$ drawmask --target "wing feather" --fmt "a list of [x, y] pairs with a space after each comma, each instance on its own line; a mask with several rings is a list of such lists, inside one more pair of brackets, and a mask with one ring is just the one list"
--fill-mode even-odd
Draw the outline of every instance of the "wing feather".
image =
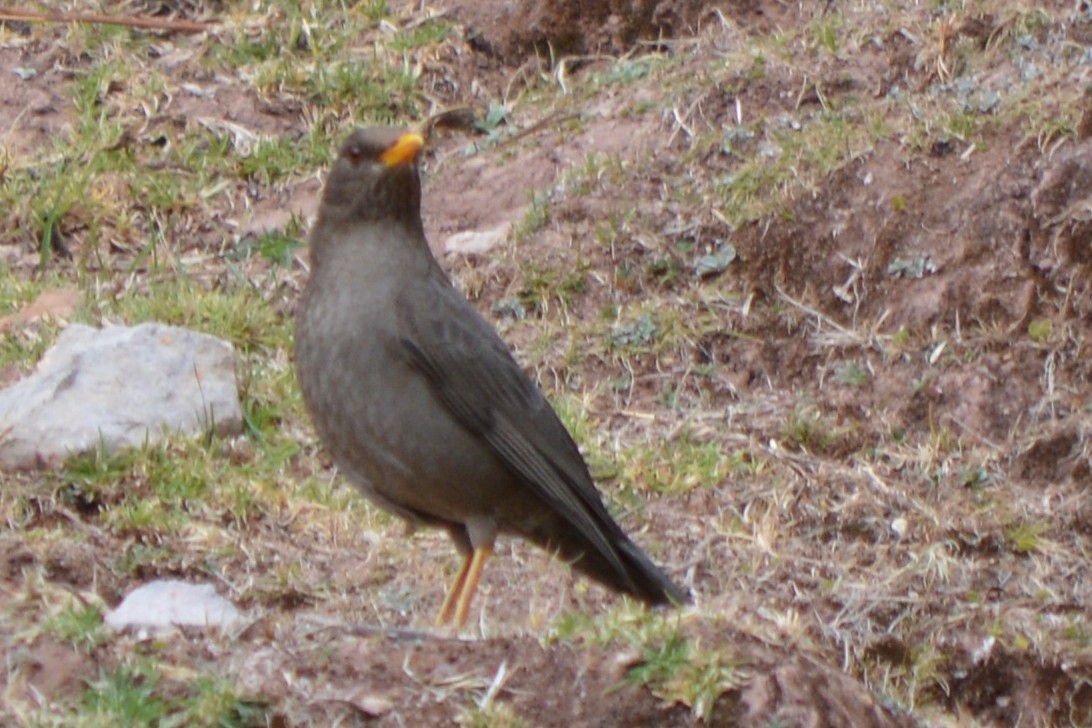
[[[537, 386], [526, 376], [494, 329], [444, 280], [430, 280], [428, 296], [403, 296], [398, 307], [400, 342], [439, 400], [469, 430], [481, 436], [519, 480], [560, 515], [618, 569], [619, 575], [627, 574], [614, 542], [627, 540], [605, 508], [575, 443]], [[430, 300], [434, 305], [426, 310], [408, 303], [412, 300]]]

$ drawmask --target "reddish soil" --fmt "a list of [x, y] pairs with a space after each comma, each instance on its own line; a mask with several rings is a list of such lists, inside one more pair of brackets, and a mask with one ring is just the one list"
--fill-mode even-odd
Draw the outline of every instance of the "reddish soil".
[[708, 9], [702, 0], [610, 0], [606, 2], [589, 3], [578, 0], [556, 0], [552, 2], [537, 0], [462, 2], [456, 0], [439, 4], [464, 26], [471, 47], [486, 55], [517, 66], [537, 55], [545, 58], [595, 54], [620, 54], [632, 50], [638, 42], [687, 34], [697, 29]]
[[[921, 644], [938, 645], [930, 680], [934, 708], [958, 725], [1092, 725], [1092, 662], [992, 642], [989, 619], [954, 614], [968, 591], [984, 595], [997, 622], [1032, 614], [1047, 621], [1092, 608], [1082, 577], [1088, 560], [1070, 562], [1071, 576], [1041, 586], [1053, 596], [1042, 612], [1019, 585], [1035, 583], [1034, 557], [1006, 546], [1006, 526], [988, 509], [967, 504], [1003, 503], [1051, 522], [1051, 535], [1070, 554], [1092, 549], [1092, 368], [1084, 343], [1092, 338], [1092, 100], [1078, 132], [1044, 151], [1018, 122], [989, 126], [987, 144], [970, 152], [956, 139], [937, 139], [920, 154], [894, 138], [864, 149], [816, 187], [778, 195], [778, 212], [734, 230], [699, 202], [684, 210], [659, 193], [666, 180], [729, 175], [737, 168], [731, 153], [689, 155], [688, 135], [666, 114], [625, 114], [640, 101], [656, 106], [665, 92], [645, 85], [595, 99], [574, 132], [561, 119], [534, 129], [517, 143], [466, 159], [464, 136], [439, 137], [426, 164], [425, 219], [433, 248], [483, 311], [531, 286], [529, 269], [586, 270], [582, 289], [568, 300], [530, 311], [506, 336], [518, 350], [534, 338], [531, 326], [554, 315], [592, 321], [619, 299], [703, 300], [683, 315], [717, 318], [686, 348], [625, 356], [631, 386], [617, 388], [618, 362], [565, 358], [571, 344], [561, 338], [541, 358], [539, 377], [556, 389], [588, 389], [587, 407], [603, 438], [623, 440], [646, 418], [674, 445], [684, 424], [692, 435], [764, 454], [770, 468], [756, 476], [728, 476], [719, 484], [655, 498], [625, 524], [698, 594], [703, 619], [682, 618], [684, 631], [705, 647], [731, 649], [746, 667], [712, 710], [711, 725], [895, 726], [915, 724], [903, 708], [885, 704], [873, 682], [885, 670], [911, 665]], [[267, 614], [236, 640], [176, 642], [162, 648], [181, 663], [233, 670], [246, 692], [285, 708], [282, 724], [448, 725], [488, 695], [534, 726], [689, 726], [695, 720], [686, 706], [666, 703], [625, 676], [639, 656], [614, 647], [543, 641], [535, 628], [566, 609], [604, 609], [611, 597], [519, 544], [504, 547], [480, 594], [486, 637], [467, 641], [397, 632], [421, 629], [442, 598], [442, 581], [402, 573], [396, 559], [409, 547], [445, 577], [455, 568], [451, 547], [438, 534], [418, 537], [410, 547], [385, 537], [396, 532], [344, 534], [339, 548], [292, 525], [249, 523], [247, 554], [222, 561], [224, 572], [245, 575], [284, 560], [306, 562], [315, 582], [337, 581], [344, 599], [336, 605], [317, 602], [305, 588], [278, 586], [246, 605]], [[505, 97], [521, 88], [523, 75], [570, 58], [572, 73], [591, 73], [606, 64], [602, 55], [662, 50], [660, 43], [698, 39], [711, 51], [688, 59], [697, 73], [719, 51], [742, 38], [808, 22], [822, 11], [784, 2], [441, 0], [431, 4], [464, 27], [466, 43], [424, 71], [437, 101], [452, 106]], [[722, 88], [695, 90], [692, 126], [728, 127], [738, 110], [773, 117], [871, 92], [895, 82], [926, 87], [931, 72], [894, 33], [881, 50], [873, 48], [815, 68], [815, 98], [801, 91], [801, 78], [772, 63], [762, 78], [744, 78], [730, 97]], [[45, 146], [72, 117], [60, 88], [69, 81], [53, 65], [55, 50], [0, 50], [0, 68], [33, 64], [47, 69], [28, 84], [0, 84], [0, 142], [7, 146]], [[38, 555], [11, 531], [0, 533], [0, 597], [23, 588], [22, 574], [43, 565], [51, 581], [114, 603], [129, 586], [99, 567], [125, 541], [94, 531], [86, 547]], [[598, 180], [593, 194], [557, 194], [543, 225], [510, 256], [443, 254], [452, 234], [520, 222], [532, 208], [532, 194], [563, 187], [565, 174], [592, 153], [613, 155], [641, 172]], [[40, 693], [46, 700], [96, 676], [96, 658], [42, 638], [9, 659], [0, 689]], [[277, 134], [301, 133], [303, 125], [291, 104], [278, 106], [254, 95], [178, 97], [176, 118], [245, 119], [246, 126]], [[242, 232], [284, 225], [290, 211], [311, 212], [318, 186], [314, 179], [260, 190], [246, 214], [230, 215]], [[691, 265], [678, 250], [709, 251], [729, 239], [739, 252], [722, 276], [697, 281], [654, 272]], [[982, 450], [982, 462], [915, 461], [893, 443], [919, 443], [922, 461], [929, 461], [927, 442], [941, 429]], [[704, 518], [751, 524], [782, 513], [767, 539], [704, 530]], [[633, 200], [642, 200], [629, 226], [610, 249], [595, 241], [598, 226]], [[910, 575], [939, 544], [961, 561], [956, 574]], [[859, 452], [891, 452], [883, 468], [855, 468]], [[784, 410], [818, 423], [811, 433], [784, 428]], [[361, 614], [381, 624], [379, 635], [329, 614]], [[677, 383], [674, 411], [659, 404], [665, 378]], [[967, 517], [942, 522], [933, 515], [957, 504]], [[868, 676], [840, 669], [852, 659], [876, 668]], [[1032, 322], [1050, 322], [1047, 340], [1028, 335]], [[857, 382], [839, 375], [850, 363], [868, 372]], [[865, 605], [858, 592], [878, 591], [890, 600]], [[4, 250], [7, 262], [26, 264], [27, 251]], [[34, 519], [82, 520], [48, 509]], [[905, 538], [892, 527], [897, 518], [913, 522]], [[1073, 23], [1074, 44], [1089, 25]]]

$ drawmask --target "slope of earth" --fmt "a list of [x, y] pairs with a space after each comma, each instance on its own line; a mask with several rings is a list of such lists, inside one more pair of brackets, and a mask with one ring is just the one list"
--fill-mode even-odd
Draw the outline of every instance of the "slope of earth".
[[[100, 1], [98, 12], [216, 21], [206, 33], [149, 32], [88, 23], [0, 25], [0, 56], [12, 77], [0, 85], [1, 314], [26, 310], [45, 289], [76, 289], [84, 302], [70, 317], [90, 323], [159, 319], [224, 335], [239, 348], [248, 428], [243, 436], [76, 457], [60, 472], [4, 474], [0, 494], [1, 722], [32, 725], [440, 725], [1056, 725], [1092, 724], [1092, 586], [1084, 576], [1092, 549], [1092, 380], [1085, 343], [1092, 332], [1092, 13], [1085, 3], [868, 4], [479, 2], [395, 3]], [[291, 370], [291, 310], [306, 274], [305, 236], [325, 165], [345, 131], [358, 123], [415, 123], [446, 107], [476, 108], [477, 132], [436, 132], [425, 161], [425, 221], [434, 249], [455, 280], [502, 331], [571, 427], [620, 522], [695, 595], [694, 607], [654, 614], [611, 596], [524, 544], [504, 542], [486, 572], [468, 638], [429, 631], [456, 556], [441, 534], [405, 534], [336, 478], [303, 413]], [[101, 616], [139, 583], [167, 576], [213, 581], [253, 617], [239, 635], [112, 635]], [[26, 317], [5, 325], [2, 382], [30, 369], [64, 321]]]

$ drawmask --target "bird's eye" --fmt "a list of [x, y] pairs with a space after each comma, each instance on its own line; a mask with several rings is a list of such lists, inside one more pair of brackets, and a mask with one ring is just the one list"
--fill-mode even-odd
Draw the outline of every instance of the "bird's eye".
[[345, 155], [354, 166], [359, 164], [365, 157], [364, 148], [355, 144], [348, 147], [345, 152]]

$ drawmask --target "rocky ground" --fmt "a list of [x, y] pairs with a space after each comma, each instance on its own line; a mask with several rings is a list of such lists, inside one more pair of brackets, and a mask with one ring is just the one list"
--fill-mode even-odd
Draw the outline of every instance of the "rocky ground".
[[[25, 375], [67, 319], [96, 324], [161, 320], [225, 336], [241, 351], [245, 434], [75, 458], [59, 470], [3, 474], [0, 496], [0, 649], [5, 653], [0, 721], [31, 725], [433, 725], [876, 725], [1092, 725], [1092, 582], [1086, 576], [1092, 544], [1092, 374], [1085, 345], [1092, 333], [1092, 11], [1085, 2], [874, 3], [700, 2], [347, 2], [102, 0], [99, 13], [215, 22], [205, 33], [7, 20], [0, 28], [0, 262], [5, 339], [0, 382]], [[462, 106], [478, 119], [474, 129], [436, 130], [425, 161], [425, 221], [436, 255], [471, 299], [494, 321], [569, 423], [620, 522], [696, 596], [693, 607], [656, 615], [611, 596], [521, 543], [502, 543], [483, 580], [474, 626], [461, 636], [431, 631], [431, 618], [458, 563], [440, 534], [413, 535], [364, 504], [332, 472], [300, 405], [290, 366], [292, 308], [306, 274], [304, 240], [326, 163], [348, 127], [378, 121], [408, 125]], [[101, 617], [134, 587], [156, 576], [211, 581], [251, 616], [238, 634], [150, 639], [107, 631]], [[32, 303], [66, 290], [64, 309]]]

